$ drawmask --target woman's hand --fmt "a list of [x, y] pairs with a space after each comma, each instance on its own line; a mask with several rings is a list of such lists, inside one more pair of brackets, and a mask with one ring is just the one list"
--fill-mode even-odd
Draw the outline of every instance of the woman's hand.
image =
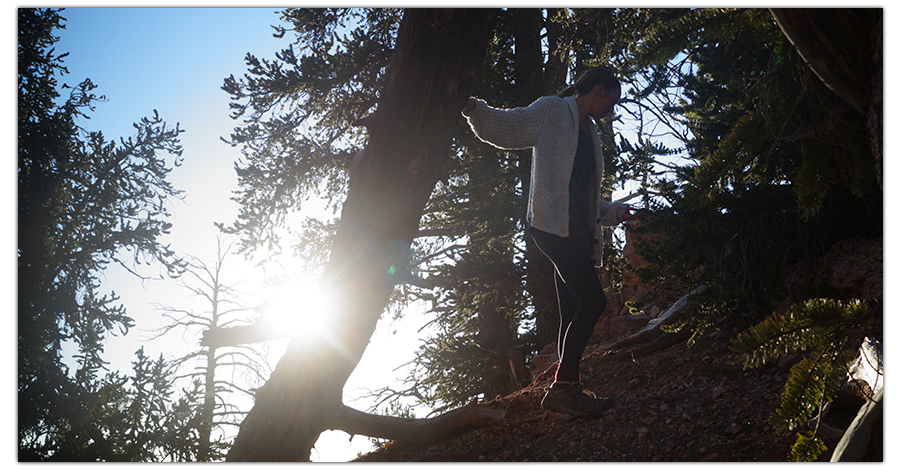
[[634, 210], [633, 208], [629, 207], [626, 211], [625, 215], [622, 218], [626, 221], [630, 221], [642, 218], [645, 216], [645, 212], [642, 210]]

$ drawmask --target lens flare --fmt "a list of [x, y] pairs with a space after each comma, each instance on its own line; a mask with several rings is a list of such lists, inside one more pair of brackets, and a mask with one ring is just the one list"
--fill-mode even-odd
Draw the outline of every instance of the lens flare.
[[316, 339], [328, 335], [332, 327], [330, 322], [333, 318], [333, 306], [329, 292], [317, 283], [305, 283], [303, 284], [288, 284], [278, 291], [270, 301], [266, 313], [269, 324], [279, 337], [287, 337], [295, 339]]

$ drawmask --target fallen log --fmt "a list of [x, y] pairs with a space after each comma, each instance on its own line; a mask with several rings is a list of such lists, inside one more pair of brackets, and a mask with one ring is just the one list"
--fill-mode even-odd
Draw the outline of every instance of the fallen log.
[[860, 410], [852, 423], [840, 440], [830, 460], [832, 462], [858, 462], [864, 459], [875, 425], [883, 422], [883, 389], [880, 389]]
[[684, 332], [670, 333], [664, 332], [651, 341], [635, 348], [624, 351], [614, 353], [610, 351], [604, 354], [615, 360], [642, 357], [667, 348], [679, 342], [687, 340], [691, 336], [691, 332]]
[[[689, 338], [691, 333], [683, 332], [674, 333], [662, 332], [658, 327], [676, 322], [684, 310], [690, 303], [689, 297], [704, 290], [706, 286], [700, 286], [685, 294], [668, 309], [658, 317], [650, 321], [644, 328], [622, 340], [611, 345], [602, 347], [605, 356], [611, 356], [615, 359], [644, 356], [668, 347], [678, 342]], [[630, 345], [641, 344], [639, 347], [621, 352], [613, 352]]]
[[874, 395], [861, 407], [854, 420], [844, 433], [834, 451], [831, 458], [831, 462], [854, 462], [863, 460], [872, 436], [873, 430], [878, 423], [883, 423], [883, 347], [882, 343], [866, 338], [860, 348], [858, 357], [851, 365], [848, 371], [848, 378], [853, 379], [863, 380], [870, 385]]
[[486, 426], [501, 420], [505, 417], [505, 411], [472, 405], [458, 408], [433, 418], [399, 418], [365, 413], [343, 405], [335, 423], [330, 429], [338, 429], [350, 434], [422, 444], [430, 443], [449, 436], [455, 432], [468, 428], [474, 428]]

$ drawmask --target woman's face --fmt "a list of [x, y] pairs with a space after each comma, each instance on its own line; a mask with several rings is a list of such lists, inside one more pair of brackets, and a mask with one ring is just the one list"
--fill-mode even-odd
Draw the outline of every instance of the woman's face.
[[611, 89], [607, 90], [603, 84], [596, 85], [591, 93], [593, 95], [589, 115], [595, 119], [601, 119], [613, 112], [614, 107], [620, 99], [621, 92], [620, 88]]

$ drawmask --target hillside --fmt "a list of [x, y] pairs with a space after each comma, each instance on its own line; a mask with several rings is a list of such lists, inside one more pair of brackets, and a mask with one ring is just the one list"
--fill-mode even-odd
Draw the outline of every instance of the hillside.
[[[796, 358], [785, 358], [757, 369], [743, 369], [729, 346], [733, 333], [720, 331], [701, 337], [689, 348], [683, 338], [666, 348], [635, 356], [620, 340], [640, 330], [648, 321], [620, 316], [602, 319], [595, 332], [615, 333], [614, 337], [588, 347], [581, 363], [584, 387], [601, 396], [615, 396], [618, 405], [598, 419], [575, 419], [558, 414], [545, 415], [539, 404], [546, 388], [551, 384], [554, 363], [539, 358], [531, 386], [483, 405], [507, 411], [504, 419], [490, 426], [461, 433], [433, 444], [391, 443], [356, 460], [362, 462], [475, 461], [540, 462], [569, 461], [627, 462], [671, 461], [688, 462], [713, 461], [786, 461], [797, 433], [779, 435], [768, 419], [778, 406], [789, 370]], [[837, 246], [824, 257], [817, 274], [802, 274], [805, 280], [825, 280], [833, 292], [846, 296], [879, 296], [881, 292], [881, 238], [873, 240], [855, 240]], [[834, 402], [824, 423], [839, 430], [847, 428], [863, 402], [863, 396], [849, 392]], [[878, 434], [870, 443], [868, 460], [883, 461], [883, 441]], [[826, 462], [840, 435], [829, 441], [829, 451], [819, 458]]]
[[777, 367], [744, 372], [732, 365], [733, 357], [721, 336], [704, 341], [690, 349], [682, 343], [639, 359], [614, 359], [599, 352], [598, 346], [589, 349], [582, 362], [584, 386], [599, 395], [617, 397], [618, 405], [599, 419], [572, 419], [565, 415], [551, 414], [544, 418], [539, 404], [545, 388], [552, 382], [552, 368], [528, 387], [503, 398], [488, 402], [486, 406], [506, 410], [506, 418], [497, 424], [466, 433], [438, 444], [419, 446], [395, 442], [362, 457], [358, 461], [611, 461], [615, 462], [654, 461], [782, 461], [793, 442], [793, 436], [778, 436], [766, 418], [775, 408], [787, 374], [786, 369]]
[[[642, 462], [659, 461], [765, 461], [784, 461], [795, 439], [795, 434], [779, 435], [767, 420], [777, 406], [788, 371], [789, 362], [746, 371], [733, 364], [735, 357], [728, 348], [727, 337], [721, 334], [703, 339], [690, 349], [683, 342], [636, 360], [605, 357], [597, 345], [589, 349], [582, 362], [585, 387], [600, 395], [617, 397], [618, 405], [599, 419], [576, 419], [552, 413], [545, 417], [539, 405], [544, 390], [553, 379], [550, 373], [540, 376], [529, 387], [484, 405], [506, 411], [506, 418], [496, 424], [464, 433], [436, 444], [418, 445], [394, 442], [356, 460], [363, 462], [401, 462], [434, 461], [470, 462], [483, 461], [546, 462], [567, 461]], [[843, 415], [835, 407], [827, 418], [832, 427], [845, 428], [862, 402], [850, 399]]]

